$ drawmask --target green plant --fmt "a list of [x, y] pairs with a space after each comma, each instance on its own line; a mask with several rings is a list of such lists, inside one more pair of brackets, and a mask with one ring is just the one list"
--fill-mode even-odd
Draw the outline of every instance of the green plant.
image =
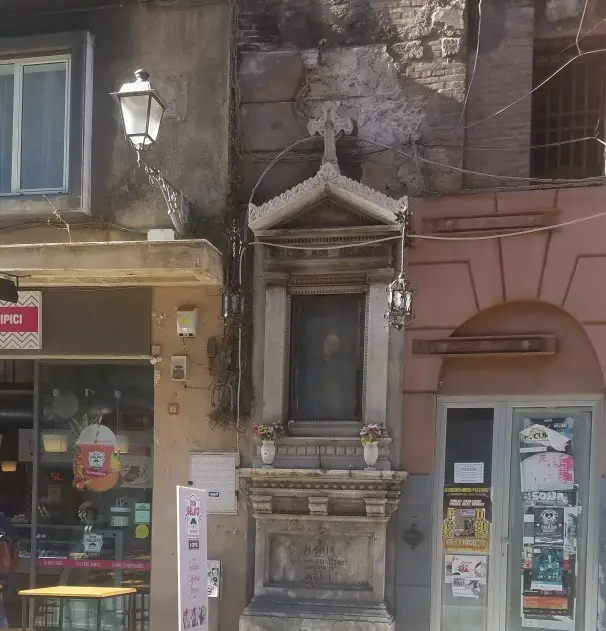
[[386, 430], [384, 426], [376, 423], [368, 423], [363, 426], [360, 432], [361, 440], [361, 444], [364, 446], [372, 444], [378, 443], [380, 438], [386, 435]]

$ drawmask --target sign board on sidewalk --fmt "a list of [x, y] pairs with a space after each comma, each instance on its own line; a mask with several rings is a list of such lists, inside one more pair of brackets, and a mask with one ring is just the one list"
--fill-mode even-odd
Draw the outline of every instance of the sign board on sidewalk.
[[41, 310], [42, 294], [38, 291], [19, 291], [19, 300], [17, 304], [0, 301], [0, 350], [38, 350], [42, 348], [42, 327]]
[[189, 487], [177, 486], [177, 550], [178, 572], [178, 631], [208, 631], [208, 590], [207, 567], [207, 534], [206, 503], [207, 491]]

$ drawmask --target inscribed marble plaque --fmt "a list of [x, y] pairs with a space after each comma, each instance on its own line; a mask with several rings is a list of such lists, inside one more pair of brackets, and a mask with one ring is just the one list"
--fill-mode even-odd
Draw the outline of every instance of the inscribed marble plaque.
[[295, 583], [309, 585], [335, 585], [339, 587], [352, 586], [367, 587], [370, 582], [371, 569], [370, 536], [302, 536], [277, 534], [270, 537], [269, 580], [273, 583]]

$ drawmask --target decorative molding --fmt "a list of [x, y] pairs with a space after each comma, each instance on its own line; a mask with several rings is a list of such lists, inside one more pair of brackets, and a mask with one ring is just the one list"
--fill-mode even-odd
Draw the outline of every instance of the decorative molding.
[[322, 496], [318, 497], [314, 496], [308, 498], [308, 502], [309, 512], [310, 515], [328, 515], [328, 506], [329, 498]]
[[242, 486], [246, 489], [255, 517], [260, 518], [270, 515], [298, 515], [323, 516], [328, 519], [339, 519], [347, 515], [356, 516], [363, 514], [368, 518], [388, 519], [397, 508], [400, 492], [400, 486], [409, 475], [403, 471], [291, 469], [269, 468], [240, 469], [240, 478]]
[[530, 334], [526, 335], [457, 337], [425, 339], [415, 338], [412, 342], [412, 355], [428, 355], [452, 357], [470, 357], [536, 355], [556, 355], [558, 350], [558, 341], [556, 336], [552, 334]]
[[252, 231], [273, 227], [293, 216], [303, 208], [307, 207], [322, 198], [331, 195], [343, 203], [356, 209], [366, 215], [385, 224], [396, 224], [395, 214], [401, 209], [403, 201], [391, 197], [340, 174], [338, 167], [328, 163], [321, 166], [317, 174], [261, 205], [250, 204], [248, 211], [248, 224]]
[[560, 213], [560, 209], [546, 209], [523, 212], [509, 213], [487, 213], [480, 215], [454, 216], [446, 215], [422, 218], [422, 233], [427, 234], [452, 234], [485, 232], [496, 233], [552, 226], [557, 223]]

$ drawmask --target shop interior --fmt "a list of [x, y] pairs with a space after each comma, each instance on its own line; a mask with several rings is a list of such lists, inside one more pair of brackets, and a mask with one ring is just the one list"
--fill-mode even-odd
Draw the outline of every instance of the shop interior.
[[[135, 627], [142, 631], [148, 627], [149, 583], [151, 560], [151, 515], [153, 464], [153, 372], [149, 364], [121, 362], [35, 362], [31, 360], [0, 360], [0, 580], [3, 606], [0, 612], [0, 627], [5, 614], [8, 627], [21, 627], [21, 603], [17, 593], [20, 589], [61, 585], [82, 586], [128, 586], [137, 588]], [[53, 603], [47, 603], [28, 615], [36, 628], [88, 628], [87, 624], [79, 624], [75, 613], [67, 626], [66, 617], [59, 620], [53, 611]], [[110, 621], [102, 627], [113, 628]]]

